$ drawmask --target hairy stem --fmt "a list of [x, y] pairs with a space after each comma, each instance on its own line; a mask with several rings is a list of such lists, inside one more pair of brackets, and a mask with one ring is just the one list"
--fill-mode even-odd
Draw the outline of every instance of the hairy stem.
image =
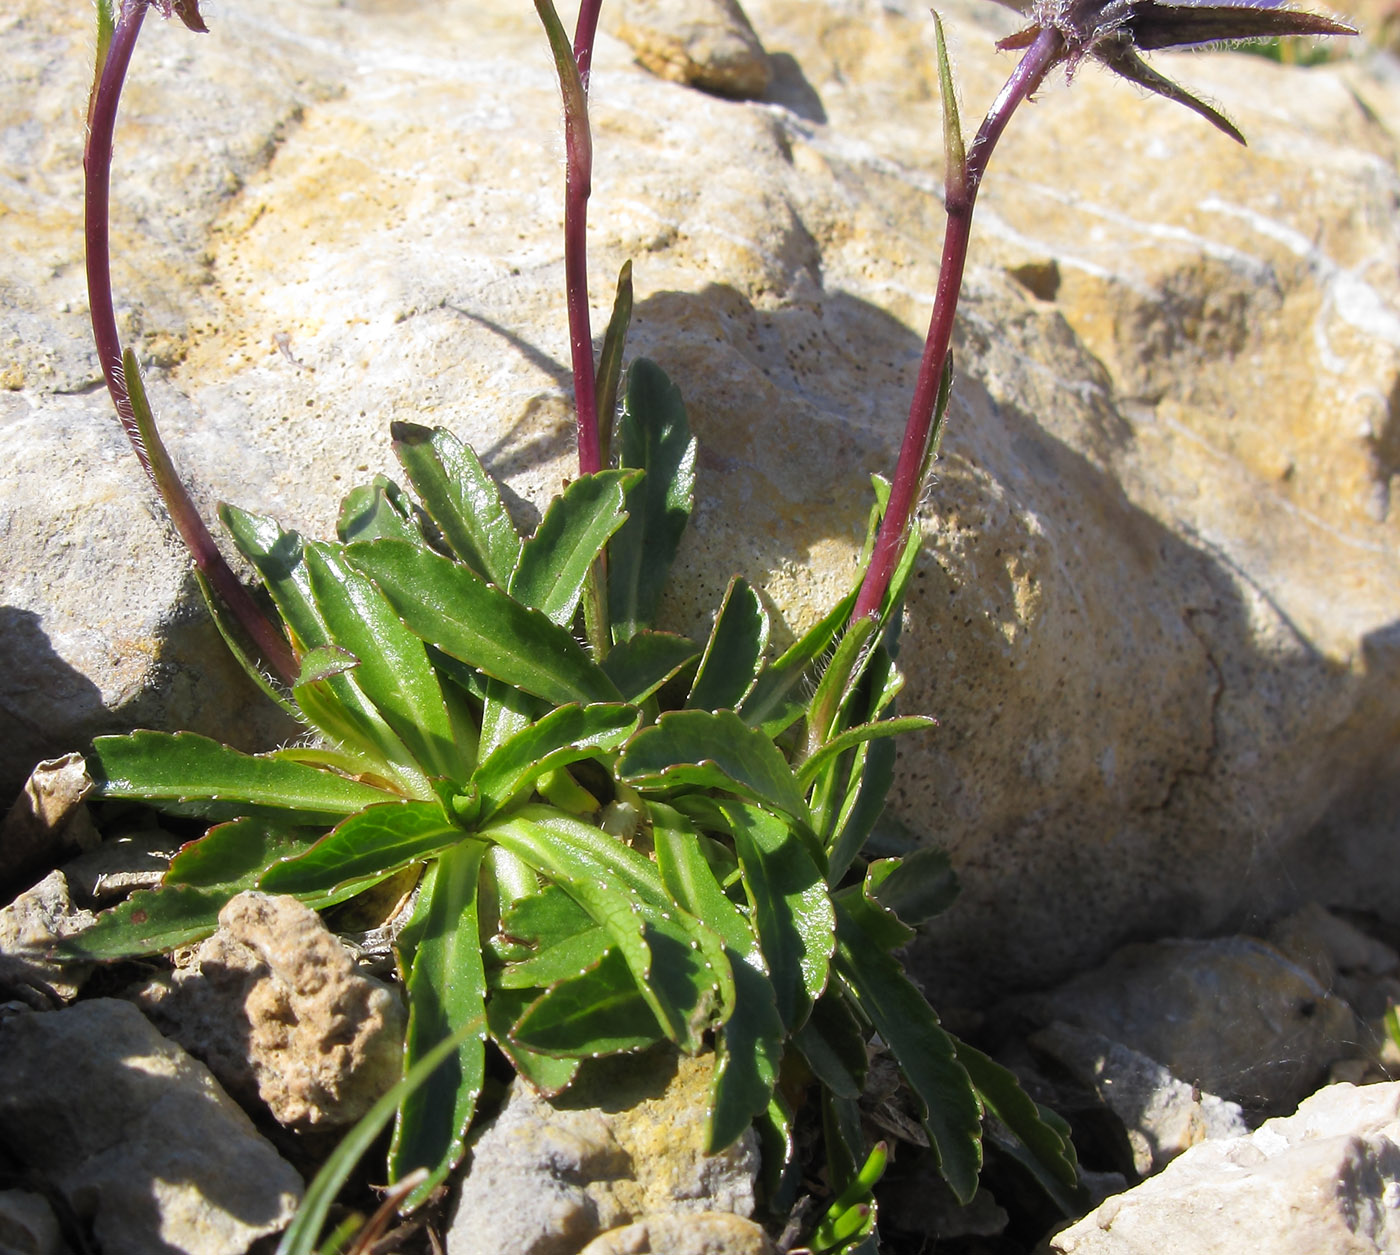
[[974, 203], [991, 154], [1016, 108], [1035, 91], [1063, 51], [1062, 35], [1051, 28], [1040, 32], [1000, 92], [982, 124], [961, 168], [949, 170], [945, 205], [947, 221], [934, 307], [888, 504], [852, 616], [853, 620], [879, 613], [909, 527], [920, 490], [940, 382], [949, 348], [967, 255]]
[[578, 16], [572, 52], [581, 88], [580, 107], [571, 111], [566, 100], [565, 274], [576, 409], [579, 467], [582, 475], [602, 470], [598, 427], [599, 421], [587, 285], [587, 204], [591, 191], [592, 153], [590, 125], [587, 110], [587, 95], [592, 52], [602, 0], [583, 0]]
[[172, 520], [200, 572], [237, 619], [261, 653], [265, 663], [291, 684], [298, 670], [287, 643], [251, 599], [222, 556], [183, 484], [159, 449], [149, 447], [160, 442], [152, 425], [143, 437], [129, 389], [112, 296], [109, 224], [111, 163], [118, 106], [130, 60], [148, 7], [147, 0], [128, 0], [121, 7], [102, 61], [90, 104], [88, 137], [84, 155], [86, 268], [91, 323], [100, 363], [115, 410], [140, 462], [163, 499]]

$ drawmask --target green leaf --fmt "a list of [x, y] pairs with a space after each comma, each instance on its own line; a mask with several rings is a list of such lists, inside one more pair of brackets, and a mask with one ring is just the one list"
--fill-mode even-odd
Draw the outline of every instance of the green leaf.
[[615, 640], [624, 640], [653, 624], [657, 606], [693, 505], [697, 443], [691, 435], [681, 395], [655, 363], [640, 357], [631, 366], [619, 432], [619, 464], [625, 468], [642, 468], [647, 474], [626, 493], [627, 519], [608, 547], [609, 613]]
[[382, 475], [376, 475], [372, 483], [352, 489], [343, 500], [337, 524], [337, 534], [342, 543], [380, 539], [398, 539], [420, 544], [426, 543], [414, 519], [412, 505], [403, 490], [393, 481]]
[[733, 711], [710, 712], [693, 710], [667, 712], [653, 726], [643, 729], [630, 741], [616, 765], [618, 775], [636, 788], [669, 788], [680, 784], [731, 791], [788, 814], [804, 823], [810, 819], [802, 791], [782, 754], [769, 738], [746, 725]]
[[680, 814], [666, 806], [651, 806], [657, 863], [666, 887], [679, 906], [704, 921], [722, 938], [734, 977], [734, 1006], [717, 1043], [718, 1062], [712, 1083], [707, 1152], [715, 1153], [737, 1140], [770, 1103], [777, 1080], [786, 1034], [759, 941], [740, 912], [724, 893], [702, 851], [697, 834]]
[[308, 827], [286, 828], [270, 824], [264, 820], [248, 818], [217, 825], [209, 829], [204, 836], [184, 845], [173, 858], [162, 880], [162, 885], [230, 889], [230, 894], [254, 888], [265, 870], [275, 862], [302, 854], [324, 835], [320, 829]]
[[96, 738], [87, 766], [98, 797], [141, 799], [168, 810], [179, 804], [183, 812], [220, 818], [262, 813], [303, 824], [333, 823], [368, 806], [395, 799], [394, 795], [336, 774], [272, 755], [250, 756], [197, 734], [138, 731], [127, 736]]
[[334, 643], [356, 656], [355, 682], [420, 767], [429, 776], [461, 777], [472, 767], [457, 747], [439, 683], [421, 640], [405, 627], [381, 592], [328, 545], [306, 545], [305, 556], [314, 596]]
[[493, 986], [503, 989], [542, 989], [582, 973], [600, 962], [605, 952], [611, 950], [610, 937], [606, 929], [586, 917], [588, 927], [561, 939], [542, 940], [536, 953], [525, 959], [507, 964], [493, 979]]
[[788, 823], [760, 808], [725, 799], [713, 799], [714, 809], [723, 817], [734, 843], [751, 909], [751, 915], [775, 989], [779, 1014], [790, 1031], [794, 1031], [806, 1020], [813, 1002], [826, 987], [830, 960], [835, 944], [835, 916], [824, 876]]
[[337, 1197], [359, 1161], [402, 1105], [435, 1075], [438, 1069], [472, 1036], [483, 1031], [480, 1023], [468, 1022], [424, 1053], [340, 1141], [309, 1187], [296, 1214], [277, 1247], [276, 1255], [315, 1255], [317, 1238]]
[[196, 566], [192, 572], [209, 616], [225, 645], [244, 672], [266, 697], [293, 719], [301, 719], [300, 713], [281, 688], [273, 683], [254, 657], [260, 652], [242, 624], [213, 589], [205, 575]]
[[599, 757], [619, 747], [635, 730], [641, 716], [635, 707], [613, 704], [583, 706], [573, 705], [558, 707], [499, 746], [481, 763], [471, 780], [480, 792], [482, 823], [523, 794], [528, 794], [542, 774], [583, 759]]
[[927, 716], [908, 716], [863, 724], [845, 731], [828, 741], [815, 753], [797, 767], [797, 778], [802, 785], [809, 785], [842, 754], [860, 744], [884, 737], [891, 737], [936, 726], [937, 721]]
[[233, 894], [222, 887], [204, 888], [178, 886], [153, 890], [138, 890], [116, 907], [98, 915], [94, 923], [80, 933], [64, 938], [54, 951], [66, 957], [106, 961], [165, 952], [207, 937], [217, 929], [219, 912]]
[[943, 106], [946, 179], [950, 192], [962, 187], [966, 178], [966, 160], [955, 90], [941, 19], [935, 10], [933, 14], [940, 90]]
[[633, 306], [632, 268], [630, 260], [623, 263], [619, 275], [612, 312], [604, 336], [598, 363], [596, 393], [599, 431], [600, 461], [603, 466], [609, 465], [612, 433], [616, 420], [617, 400], [625, 343]]
[[672, 903], [651, 860], [599, 829], [544, 806], [528, 806], [482, 829], [480, 835], [506, 847], [568, 892], [600, 924], [607, 928], [667, 1036], [690, 1054], [699, 1050], [705, 1031], [726, 1014], [733, 1003], [733, 975], [715, 932]]
[[838, 1098], [856, 1100], [861, 1096], [867, 1063], [865, 1040], [844, 998], [838, 990], [829, 989], [814, 1003], [810, 1017], [793, 1038], [812, 1072], [831, 1094]]
[[648, 631], [639, 631], [628, 639], [617, 644], [607, 653], [602, 665], [603, 669], [622, 694], [625, 701], [638, 704], [652, 695], [701, 653], [700, 648], [687, 638], [673, 634]]
[[981, 1109], [969, 1074], [957, 1058], [954, 1045], [925, 999], [908, 980], [899, 963], [866, 933], [840, 902], [837, 907], [837, 947], [832, 966], [849, 996], [885, 1042], [924, 1109], [922, 1122], [944, 1178], [959, 1200], [966, 1204], [975, 1193], [982, 1159], [980, 1136]]
[[453, 1058], [402, 1102], [389, 1157], [391, 1179], [398, 1180], [416, 1168], [425, 1168], [430, 1176], [410, 1197], [410, 1206], [420, 1203], [437, 1183], [441, 1182], [466, 1152], [464, 1138], [485, 1076], [485, 975], [478, 933], [478, 876], [484, 848], [480, 842], [464, 841], [433, 863], [422, 885], [412, 924], [416, 947], [406, 985], [410, 1015], [405, 1047], [405, 1069], [410, 1070], [437, 1045], [471, 1024], [477, 1028], [457, 1045]]
[[382, 876], [445, 851], [466, 837], [462, 828], [448, 819], [437, 802], [407, 802], [372, 806], [347, 819], [300, 857], [275, 863], [263, 875], [259, 887], [268, 892], [298, 894], [332, 891], [339, 885], [371, 876]]
[[662, 1039], [663, 1034], [624, 957], [615, 949], [606, 950], [594, 966], [557, 983], [529, 1007], [511, 1034], [516, 1042], [533, 1051], [564, 1057], [584, 1058], [645, 1048]]
[[346, 554], [352, 564], [375, 581], [411, 630], [426, 641], [496, 679], [557, 704], [618, 701], [616, 689], [569, 632], [480, 579], [466, 567], [431, 552], [397, 541], [377, 541], [347, 546]]
[[541, 612], [563, 628], [574, 620], [584, 583], [596, 557], [627, 517], [623, 507], [625, 493], [641, 479], [638, 473], [612, 470], [582, 477], [572, 482], [550, 505], [534, 535], [525, 542], [508, 590], [515, 599]]
[[1064, 1189], [1072, 1191], [1078, 1188], [1077, 1162], [1068, 1125], [1056, 1115], [1045, 1111], [1027, 1095], [1014, 1074], [982, 1052], [956, 1038], [952, 1038], [958, 1061], [965, 1068], [986, 1108], [1021, 1142], [1045, 1171]]
[[933, 847], [924, 847], [905, 857], [878, 883], [873, 892], [874, 900], [910, 927], [916, 927], [949, 909], [959, 892], [958, 880], [946, 851]]
[[809, 707], [805, 748], [805, 755], [810, 756], [841, 730], [839, 718], [857, 687], [870, 658], [875, 625], [871, 619], [862, 619], [850, 625], [841, 639], [819, 682]]
[[839, 884], [867, 841], [884, 811], [888, 793], [893, 783], [897, 753], [893, 740], [880, 740], [868, 744], [857, 751], [850, 775], [853, 786], [840, 815], [828, 851], [828, 883]]
[[[294, 684], [292, 692], [302, 718], [316, 728], [333, 746], [337, 761], [327, 758], [322, 760], [355, 777], [369, 777], [383, 782], [385, 788], [422, 800], [433, 795], [429, 779], [414, 761], [407, 748], [367, 700], [363, 700], [347, 669], [338, 672], [316, 667], [315, 676]], [[332, 652], [344, 653], [331, 646], [307, 652], [302, 659], [317, 662]], [[279, 757], [298, 762], [312, 761], [298, 746], [291, 755], [279, 753]]]
[[502, 589], [507, 588], [521, 550], [520, 538], [502, 502], [496, 482], [486, 471], [474, 451], [443, 428], [431, 429], [413, 423], [393, 422], [390, 429], [396, 453], [427, 512], [454, 553], [478, 575]]
[[761, 672], [753, 688], [740, 704], [739, 713], [747, 724], [761, 729], [768, 736], [775, 737], [805, 713], [808, 703], [801, 690], [811, 668], [839, 636], [849, 619], [858, 591], [854, 589], [777, 659]]
[[524, 1077], [534, 1089], [547, 1098], [556, 1097], [570, 1085], [578, 1072], [580, 1061], [575, 1058], [561, 1058], [529, 1050], [512, 1039], [511, 1032], [529, 1006], [539, 995], [539, 989], [505, 990], [493, 988], [487, 1002], [487, 1018], [492, 1038], [518, 1073]]
[[727, 589], [686, 704], [687, 708], [704, 710], [737, 709], [754, 684], [768, 640], [769, 626], [767, 615], [756, 593], [741, 577], [734, 577]]

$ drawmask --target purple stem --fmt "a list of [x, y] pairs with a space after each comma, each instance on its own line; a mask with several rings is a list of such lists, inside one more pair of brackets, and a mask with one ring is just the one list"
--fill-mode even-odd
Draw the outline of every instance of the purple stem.
[[1051, 28], [1040, 31], [1000, 92], [979, 129], [962, 171], [949, 170], [945, 205], [947, 221], [934, 307], [887, 508], [879, 529], [869, 565], [852, 614], [852, 620], [878, 614], [893, 574], [918, 497], [939, 386], [948, 352], [966, 262], [974, 204], [981, 181], [994, 148], [1016, 108], [1034, 92], [1063, 52], [1062, 36]]
[[595, 373], [587, 285], [587, 204], [591, 191], [592, 149], [586, 106], [591, 57], [602, 0], [583, 0], [577, 19], [573, 55], [584, 92], [585, 106], [579, 117], [565, 107], [566, 174], [565, 199], [565, 281], [575, 395], [579, 468], [583, 475], [601, 470]]
[[115, 121], [124, 81], [148, 5], [146, 0], [126, 0], [121, 8], [93, 98], [84, 158], [86, 268], [91, 322], [100, 364], [118, 417], [141, 464], [165, 502], [168, 511], [195, 564], [259, 649], [265, 662], [291, 684], [297, 675], [296, 663], [283, 637], [262, 613], [227, 564], [198, 513], [183, 483], [175, 475], [158, 475], [140, 431], [125, 378], [112, 297], [109, 228], [110, 181]]

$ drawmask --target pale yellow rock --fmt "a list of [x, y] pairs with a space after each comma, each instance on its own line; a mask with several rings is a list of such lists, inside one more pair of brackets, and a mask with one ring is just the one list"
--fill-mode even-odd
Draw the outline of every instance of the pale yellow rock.
[[640, 63], [662, 78], [741, 98], [762, 96], [772, 77], [766, 53], [737, 0], [618, 0], [611, 22], [617, 33], [633, 50]]

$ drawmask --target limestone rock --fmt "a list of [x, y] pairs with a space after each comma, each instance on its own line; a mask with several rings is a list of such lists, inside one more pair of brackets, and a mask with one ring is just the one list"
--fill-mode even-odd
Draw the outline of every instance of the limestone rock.
[[1210, 1139], [1245, 1135], [1248, 1130], [1241, 1107], [1175, 1078], [1170, 1071], [1144, 1055], [1094, 1033], [1057, 1022], [1031, 1036], [1029, 1044], [1038, 1053], [1052, 1057], [1076, 1081], [1090, 1089], [1122, 1121], [1134, 1152], [1136, 1172], [1142, 1177], [1159, 1170], [1191, 1146]]
[[0, 1191], [0, 1251], [8, 1255], [69, 1255], [52, 1208], [42, 1194], [16, 1189]]
[[607, 1232], [589, 1242], [578, 1255], [773, 1255], [774, 1247], [762, 1227], [747, 1219], [723, 1211], [684, 1214], [670, 1213], [644, 1217], [633, 1223]]
[[[1009, 126], [980, 194], [969, 284], [957, 330], [958, 381], [906, 617], [902, 710], [937, 715], [939, 729], [903, 742], [894, 809], [951, 854], [964, 891], [918, 953], [932, 997], [980, 1002], [1082, 969], [1131, 936], [1211, 932], [1316, 899], [1341, 907], [1385, 909], [1400, 895], [1395, 819], [1400, 810], [1400, 512], [1389, 504], [1400, 461], [1400, 243], [1393, 232], [1400, 86], [1387, 60], [1362, 58], [1305, 69], [1217, 51], [1154, 60], [1229, 111], [1251, 140], [1242, 150], [1187, 111], [1086, 67], [1068, 90], [1055, 80]], [[221, 497], [325, 537], [344, 489], [394, 466], [385, 429], [395, 417], [451, 427], [505, 478], [526, 527], [572, 469], [563, 288], [557, 85], [534, 13], [512, 0], [457, 6], [332, 6], [245, 0], [212, 16], [208, 37], [148, 22], [123, 104], [114, 205], [122, 325], [152, 369], [149, 387], [172, 450], [208, 516]], [[943, 219], [940, 109], [927, 6], [914, 0], [750, 0], [776, 75], [763, 102], [730, 101], [656, 80], [605, 32], [593, 58], [590, 272], [598, 328], [620, 264], [635, 259], [636, 311], [629, 352], [655, 357], [683, 391], [701, 446], [697, 511], [666, 612], [670, 627], [701, 632], [733, 573], [764, 589], [782, 645], [850, 585], [869, 501], [868, 474], [892, 468], [935, 285]], [[0, 393], [7, 458], [0, 475], [0, 703], [18, 716], [0, 735], [0, 776], [18, 786], [34, 760], [121, 725], [186, 726], [263, 749], [287, 734], [227, 665], [99, 391], [84, 324], [77, 189], [89, 36], [83, 11], [11, 0], [0, 86], [0, 172], [18, 208], [0, 221], [0, 249], [16, 259], [0, 304], [19, 390]], [[1017, 20], [984, 0], [943, 5], [968, 129], [1010, 72], [993, 45]]]
[[1270, 946], [1253, 938], [1239, 936], [1206, 941], [1171, 940], [1128, 946], [1115, 953], [1105, 965], [1048, 992], [1013, 1000], [1012, 1007], [1043, 1022], [1059, 1020], [1120, 1043], [1163, 1065], [1173, 1076], [1256, 1111], [1290, 1110], [1317, 1085], [1330, 1063], [1353, 1052], [1358, 1030], [1350, 1007], [1326, 991], [1310, 974]]
[[616, 12], [616, 33], [631, 47], [639, 62], [661, 78], [740, 98], [761, 97], [772, 78], [767, 54], [737, 0], [620, 0]]
[[1066, 1255], [1358, 1255], [1400, 1251], [1400, 1082], [1358, 1088], [1348, 1085], [1331, 1085], [1303, 1103], [1294, 1116], [1270, 1120], [1250, 1136], [1199, 1144], [1174, 1161], [1163, 1173], [1112, 1199], [1050, 1241], [1051, 1250]]
[[48, 951], [56, 939], [78, 933], [94, 921], [94, 913], [74, 906], [65, 875], [56, 870], [0, 910], [0, 989], [5, 997], [17, 997], [39, 1008], [50, 1002], [68, 1002], [75, 998], [92, 970], [92, 963], [67, 961], [49, 956]]
[[128, 1002], [95, 998], [55, 1012], [17, 1014], [0, 1020], [0, 1140], [10, 1154], [58, 1187], [78, 1216], [90, 1225], [104, 1255], [145, 1255], [158, 1250], [177, 1250], [189, 1255], [242, 1255], [258, 1237], [277, 1232], [288, 1223], [301, 1196], [301, 1181], [221, 1089], [207, 1069], [165, 1038]]
[[1400, 968], [1400, 958], [1392, 948], [1317, 904], [1309, 903], [1275, 923], [1268, 930], [1267, 939], [1280, 950], [1311, 971], [1324, 987], [1334, 988], [1339, 977], [1381, 977], [1390, 975]]
[[353, 1123], [400, 1077], [405, 1015], [394, 992], [380, 982], [357, 973], [353, 959], [315, 913], [292, 898], [247, 892], [235, 896], [220, 912], [220, 930], [200, 945], [192, 963], [133, 992], [132, 996], [171, 1037], [204, 1061], [229, 1091], [246, 1104], [262, 1100], [281, 1124], [296, 1127], [333, 1127]]
[[69, 754], [57, 759], [38, 763], [0, 825], [0, 895], [19, 888], [60, 861], [65, 854], [94, 847], [100, 839], [82, 802], [91, 787], [81, 755]]
[[759, 1157], [753, 1132], [717, 1156], [704, 1153], [707, 1096], [714, 1058], [678, 1059], [663, 1051], [644, 1056], [599, 1061], [561, 1098], [548, 1103], [517, 1078], [502, 1112], [475, 1144], [470, 1167], [448, 1233], [448, 1255], [573, 1255], [601, 1234], [632, 1226], [608, 1251], [663, 1249], [634, 1243], [670, 1237], [676, 1231], [667, 1214], [695, 1222], [698, 1233], [748, 1235], [735, 1252], [757, 1251], [751, 1229], [712, 1219], [715, 1211], [746, 1218], [752, 1211]]

